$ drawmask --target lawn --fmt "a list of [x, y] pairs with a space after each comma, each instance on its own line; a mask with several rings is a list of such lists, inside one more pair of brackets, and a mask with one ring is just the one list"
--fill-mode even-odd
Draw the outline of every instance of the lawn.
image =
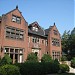
[[75, 74], [69, 73], [65, 73], [61, 74], [57, 74], [60, 75], [75, 75]]
[[60, 74], [48, 74], [51, 75], [75, 75], [75, 74], [69, 73], [64, 73]]

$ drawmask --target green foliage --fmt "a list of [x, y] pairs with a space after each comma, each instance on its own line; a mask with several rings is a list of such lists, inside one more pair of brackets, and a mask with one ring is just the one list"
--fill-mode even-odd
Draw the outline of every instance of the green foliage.
[[69, 71], [69, 66], [66, 64], [60, 64], [60, 73], [70, 72]]
[[23, 63], [19, 64], [19, 63], [15, 65], [19, 66], [21, 75], [45, 75], [53, 73], [58, 73], [59, 69], [59, 65], [58, 67], [57, 63], [53, 62], [47, 62], [41, 63], [42, 62], [37, 62], [33, 63], [33, 62], [28, 63], [27, 62]]
[[58, 66], [60, 64], [57, 58], [56, 60], [55, 58], [54, 63], [56, 63]]
[[75, 56], [71, 61], [71, 67], [75, 68]]
[[67, 54], [68, 61], [69, 60], [71, 60], [74, 56], [75, 58], [75, 27], [71, 32], [69, 31], [67, 32], [65, 31], [62, 36], [62, 48], [63, 52]]
[[19, 68], [17, 66], [13, 65], [7, 65], [9, 64], [5, 65], [4, 65], [0, 67], [0, 75], [20, 75]]
[[44, 54], [42, 58], [41, 57], [41, 62], [51, 62], [52, 60], [51, 56], [47, 54]]
[[6, 54], [1, 60], [0, 65], [11, 64], [12, 63], [12, 59]]
[[34, 54], [36, 53], [30, 53], [27, 57], [27, 62], [38, 62], [38, 57]]
[[66, 53], [68, 52], [69, 48], [69, 41], [68, 40], [70, 36], [70, 31], [66, 32], [68, 31], [64, 31], [64, 33], [63, 33], [61, 42], [62, 46], [62, 50]]
[[67, 57], [66, 56], [62, 56], [61, 59], [61, 61], [67, 61]]

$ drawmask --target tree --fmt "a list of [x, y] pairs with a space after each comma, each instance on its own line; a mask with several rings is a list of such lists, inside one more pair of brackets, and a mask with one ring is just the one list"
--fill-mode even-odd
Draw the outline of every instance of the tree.
[[67, 57], [66, 56], [62, 56], [61, 59], [61, 61], [67, 61]]
[[0, 75], [20, 75], [19, 68], [17, 66], [13, 65], [6, 64], [6, 65], [1, 66], [0, 69]]
[[38, 62], [38, 58], [35, 53], [30, 53], [27, 57], [27, 62]]
[[68, 31], [64, 31], [63, 35], [62, 36], [62, 41], [61, 39], [62, 43], [61, 41], [63, 53], [64, 51], [67, 55], [68, 53], [69, 47], [70, 41], [69, 43], [70, 31], [66, 32]]
[[70, 31], [66, 32], [65, 30], [62, 36], [62, 48], [63, 52], [67, 54], [68, 61], [69, 60], [71, 60], [74, 56], [75, 58], [75, 27], [71, 32], [70, 34]]
[[70, 44], [69, 42], [69, 53], [71, 60], [74, 56], [75, 58], [75, 27], [71, 32], [71, 34], [69, 40]]
[[71, 65], [74, 69], [75, 67], [75, 56], [71, 61]]
[[1, 60], [0, 65], [9, 64], [13, 63], [12, 62], [12, 59], [6, 54]]
[[51, 62], [52, 60], [51, 56], [48, 54], [44, 54], [42, 58], [41, 57], [41, 62]]

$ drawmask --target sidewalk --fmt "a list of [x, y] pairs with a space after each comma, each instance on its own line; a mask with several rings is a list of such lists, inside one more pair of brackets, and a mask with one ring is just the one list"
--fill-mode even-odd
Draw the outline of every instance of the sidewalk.
[[70, 70], [69, 73], [75, 73], [75, 69], [69, 66]]

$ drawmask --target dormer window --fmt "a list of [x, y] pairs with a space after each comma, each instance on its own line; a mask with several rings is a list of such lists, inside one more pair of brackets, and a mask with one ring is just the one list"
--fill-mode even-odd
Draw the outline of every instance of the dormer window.
[[21, 18], [17, 16], [13, 15], [12, 17], [12, 21], [17, 23], [20, 24], [21, 22]]
[[36, 28], [35, 31], [38, 31], [38, 28]]
[[35, 28], [34, 26], [32, 30], [35, 30]]
[[38, 28], [36, 27], [32, 27], [32, 30], [37, 32], [38, 30]]

